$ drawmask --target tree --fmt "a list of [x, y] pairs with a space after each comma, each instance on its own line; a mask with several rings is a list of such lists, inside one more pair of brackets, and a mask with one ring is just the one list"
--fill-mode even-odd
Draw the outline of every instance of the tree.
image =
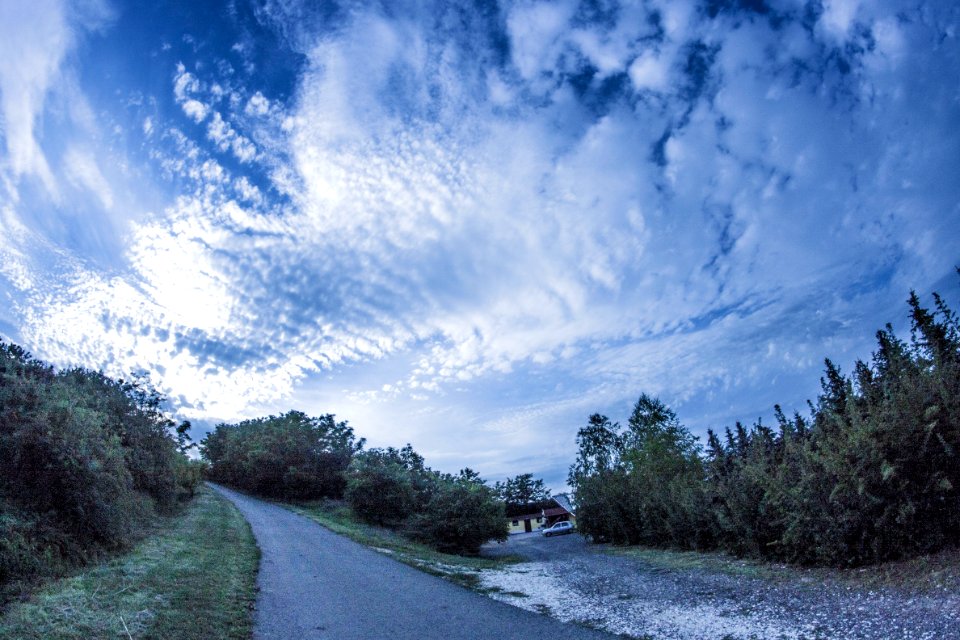
[[346, 487], [346, 472], [354, 455], [363, 448], [364, 440], [355, 438], [353, 430], [346, 422], [337, 422], [332, 414], [312, 418], [300, 411], [290, 411], [285, 414], [243, 421], [235, 425], [220, 424], [201, 442], [201, 455], [210, 465], [209, 475], [215, 480], [265, 496], [293, 499], [305, 499], [325, 497], [341, 498]]
[[518, 475], [513, 478], [509, 478], [503, 483], [498, 482], [494, 486], [495, 493], [500, 500], [504, 502], [507, 516], [516, 516], [528, 514], [543, 509], [551, 503], [550, 493], [542, 479], [534, 479], [533, 474], [528, 473]]

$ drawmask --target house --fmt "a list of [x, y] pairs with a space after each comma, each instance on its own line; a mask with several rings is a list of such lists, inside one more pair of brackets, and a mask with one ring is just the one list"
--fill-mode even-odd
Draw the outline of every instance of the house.
[[529, 514], [517, 516], [508, 516], [509, 523], [509, 534], [530, 532], [543, 526], [543, 512], [538, 512]]
[[552, 499], [556, 506], [543, 509], [544, 525], [542, 526], [548, 527], [558, 522], [565, 521], [569, 521], [576, 527], [576, 516], [568, 495], [560, 493], [553, 496]]
[[524, 515], [508, 516], [509, 534], [528, 533], [542, 528], [551, 526], [557, 522], [568, 521], [576, 525], [576, 517], [571, 503], [567, 494], [557, 494], [550, 499], [553, 506], [545, 507], [539, 512], [532, 512]]

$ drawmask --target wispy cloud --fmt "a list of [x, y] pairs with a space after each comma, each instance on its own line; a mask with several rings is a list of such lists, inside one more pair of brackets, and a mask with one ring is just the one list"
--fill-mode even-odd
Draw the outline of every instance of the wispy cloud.
[[[33, 348], [56, 361], [153, 370], [186, 416], [230, 419], [299, 402], [347, 414], [364, 432], [413, 441], [442, 460], [464, 461], [464, 446], [498, 473], [526, 458], [523, 449], [550, 451], [544, 464], [556, 482], [579, 420], [589, 411], [619, 409], [641, 390], [659, 393], [693, 413], [688, 419], [698, 430], [714, 419], [745, 418], [776, 400], [798, 403], [814, 389], [821, 356], [864, 357], [871, 334], [910, 287], [924, 287], [944, 276], [959, 253], [956, 171], [959, 155], [957, 86], [943, 77], [957, 67], [956, 14], [945, 8], [832, 2], [813, 12], [792, 2], [767, 2], [753, 11], [732, 3], [656, 2], [599, 9], [574, 2], [524, 2], [486, 10], [446, 3], [390, 11], [371, 6], [317, 16], [295, 3], [267, 6], [219, 47], [197, 40], [162, 59], [162, 91], [129, 121], [147, 152], [117, 172], [75, 141], [45, 166], [61, 167], [66, 183], [95, 197], [101, 209], [118, 209], [135, 175], [150, 175], [162, 196], [151, 214], [138, 214], [122, 234], [122, 266], [109, 272], [54, 242], [49, 249], [70, 276], [52, 281], [23, 242], [9, 247], [3, 273], [18, 310], [17, 326]], [[8, 184], [33, 167], [14, 151], [34, 147], [43, 104], [71, 41], [68, 37], [45, 80], [32, 80], [25, 139], [7, 143]], [[271, 47], [297, 61], [292, 91], [272, 89], [253, 28], [269, 30]], [[0, 88], [16, 76], [6, 65]]]

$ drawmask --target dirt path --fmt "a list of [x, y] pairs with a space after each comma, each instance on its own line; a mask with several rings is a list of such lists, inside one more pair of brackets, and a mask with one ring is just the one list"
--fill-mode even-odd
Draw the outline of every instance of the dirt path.
[[490, 640], [544, 638], [578, 640], [608, 640], [612, 636], [583, 627], [559, 623], [553, 619], [498, 602], [407, 566], [331, 532], [312, 521], [279, 507], [221, 487], [213, 487], [235, 504], [250, 523], [262, 554], [258, 581], [259, 593], [255, 616], [255, 636], [258, 640], [289, 639], [351, 639]]
[[491, 596], [529, 610], [548, 611], [560, 620], [586, 622], [614, 633], [658, 640], [782, 639], [834, 639], [921, 640], [960, 639], [960, 594], [952, 590], [920, 594], [890, 587], [865, 589], [840, 580], [795, 576], [755, 577], [699, 568], [668, 568], [636, 558], [604, 553], [603, 548], [589, 545], [577, 534], [546, 540], [536, 534], [520, 534], [502, 545], [486, 545], [484, 552], [489, 555], [508, 554], [524, 557], [526, 562], [480, 573], [483, 586], [496, 590]]

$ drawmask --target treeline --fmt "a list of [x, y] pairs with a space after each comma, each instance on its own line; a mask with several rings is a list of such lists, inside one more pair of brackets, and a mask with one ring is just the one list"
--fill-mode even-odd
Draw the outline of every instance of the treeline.
[[244, 421], [237, 424], [220, 424], [202, 442], [201, 451], [209, 466], [211, 479], [263, 496], [295, 500], [320, 499], [344, 499], [358, 518], [369, 523], [392, 528], [445, 552], [475, 554], [487, 539], [506, 539], [507, 529], [503, 503], [475, 472], [465, 469], [456, 475], [441, 473], [429, 468], [411, 447], [363, 450], [365, 440], [356, 438], [351, 427], [329, 415], [312, 418], [300, 412], [292, 411], [282, 415]]
[[12, 581], [56, 572], [96, 557], [101, 553], [126, 547], [137, 538], [143, 526], [157, 512], [169, 511], [179, 499], [191, 496], [200, 479], [199, 462], [190, 462], [182, 452], [186, 447], [187, 423], [176, 429], [160, 408], [164, 399], [144, 382], [115, 380], [97, 372], [79, 368], [60, 371], [36, 359], [16, 345], [0, 342], [0, 588]]
[[299, 411], [291, 411], [283, 415], [246, 420], [236, 424], [219, 424], [201, 442], [201, 454], [209, 463], [209, 476], [214, 480], [253, 493], [272, 498], [285, 499], [342, 498], [346, 485], [346, 472], [355, 453], [362, 449], [364, 441], [355, 437], [353, 430], [346, 422], [337, 422], [332, 414], [313, 418]]
[[777, 406], [775, 426], [738, 424], [720, 434], [710, 431], [705, 449], [679, 422], [675, 414], [658, 400], [642, 394], [624, 428], [597, 413], [578, 434], [579, 453], [568, 479], [575, 491], [579, 531], [600, 541], [691, 549], [721, 549], [738, 555], [815, 565], [852, 566], [917, 555], [960, 542], [960, 327], [957, 317], [936, 294], [934, 310], [924, 308], [914, 293], [909, 300], [913, 328], [909, 340], [900, 340], [889, 325], [877, 333], [877, 349], [869, 363], [858, 361], [848, 377], [827, 359], [821, 392], [807, 415], [786, 416]]

